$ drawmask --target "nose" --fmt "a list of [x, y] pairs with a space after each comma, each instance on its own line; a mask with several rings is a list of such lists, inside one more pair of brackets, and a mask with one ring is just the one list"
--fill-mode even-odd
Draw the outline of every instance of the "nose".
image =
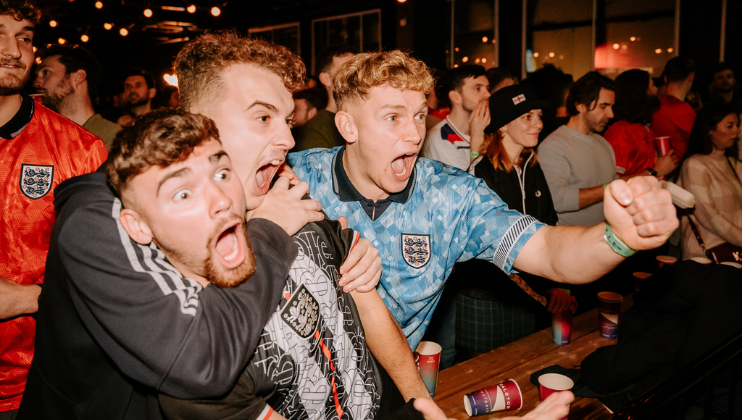
[[18, 46], [18, 40], [14, 37], [3, 37], [6, 39], [2, 43], [0, 52], [3, 56], [7, 56], [11, 57], [18, 60], [21, 56], [21, 52]]
[[488, 89], [483, 89], [484, 93], [483, 94], [483, 100], [487, 100], [491, 95], [491, 94]]
[[605, 109], [607, 109], [607, 113], [606, 116], [610, 119], [614, 118], [614, 114], [612, 108], [612, 106], [610, 106]]
[[295, 143], [291, 130], [288, 123], [282, 123], [272, 141], [272, 145], [277, 148], [283, 149], [287, 152], [294, 147]]
[[413, 117], [404, 127], [403, 137], [405, 141], [418, 145], [423, 141], [425, 134], [425, 124], [416, 124], [415, 120]]
[[544, 124], [541, 116], [539, 116], [534, 119], [534, 128], [538, 129], [539, 133], [543, 128]]
[[232, 209], [233, 203], [232, 199], [220, 185], [218, 185], [216, 181], [212, 181], [207, 185], [208, 190], [207, 194], [209, 201], [209, 212], [212, 217], [217, 218], [222, 216], [226, 212], [228, 213]]
[[42, 88], [43, 86], [43, 84], [41, 80], [41, 76], [40, 75], [36, 75], [33, 82], [33, 87], [37, 89]]

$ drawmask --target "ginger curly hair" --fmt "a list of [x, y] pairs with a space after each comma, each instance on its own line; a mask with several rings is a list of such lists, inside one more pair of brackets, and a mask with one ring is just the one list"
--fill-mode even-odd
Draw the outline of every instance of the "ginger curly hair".
[[0, 15], [10, 15], [17, 21], [27, 20], [35, 26], [38, 24], [41, 16], [40, 10], [33, 0], [0, 0]]
[[338, 109], [342, 110], [344, 104], [366, 98], [372, 88], [385, 85], [401, 90], [410, 90], [428, 93], [434, 88], [434, 80], [428, 67], [422, 61], [412, 58], [406, 53], [399, 50], [388, 52], [363, 53], [357, 55], [346, 62], [335, 74], [333, 78], [333, 93]]
[[224, 70], [235, 64], [251, 64], [272, 72], [281, 78], [287, 90], [292, 93], [303, 88], [306, 71], [305, 66], [300, 57], [292, 53], [285, 47], [264, 40], [247, 38], [232, 30], [226, 30], [202, 35], [184, 46], [178, 54], [173, 65], [178, 81], [180, 91], [181, 107], [186, 110], [192, 110], [197, 106], [213, 109], [227, 89], [221, 76]]

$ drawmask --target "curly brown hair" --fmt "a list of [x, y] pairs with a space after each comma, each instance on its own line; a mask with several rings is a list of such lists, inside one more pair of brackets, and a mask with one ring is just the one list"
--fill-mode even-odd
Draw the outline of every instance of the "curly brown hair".
[[209, 118], [199, 114], [193, 114], [173, 108], [163, 108], [144, 115], [136, 119], [132, 125], [124, 127], [115, 137], [111, 149], [106, 170], [109, 184], [120, 194], [128, 181], [143, 173], [152, 166], [166, 167], [188, 158], [195, 147], [210, 139], [220, 141], [218, 131], [214, 122]]
[[182, 109], [193, 110], [197, 105], [204, 108], [216, 105], [220, 96], [226, 93], [227, 88], [221, 76], [224, 70], [235, 64], [251, 64], [270, 71], [279, 76], [290, 94], [304, 87], [303, 81], [306, 73], [305, 66], [300, 57], [292, 53], [285, 47], [263, 40], [243, 37], [233, 30], [226, 30], [202, 35], [184, 46], [178, 54], [173, 65], [179, 84]]
[[38, 24], [41, 16], [40, 10], [34, 2], [30, 0], [0, 0], [0, 15], [12, 15], [15, 20], [18, 21], [27, 20], [33, 24], [34, 26]]
[[344, 63], [333, 77], [333, 93], [338, 109], [342, 110], [345, 103], [366, 98], [372, 88], [385, 85], [401, 90], [410, 90], [428, 93], [434, 88], [434, 80], [429, 69], [423, 62], [411, 57], [406, 53], [399, 50], [388, 52], [359, 54]]

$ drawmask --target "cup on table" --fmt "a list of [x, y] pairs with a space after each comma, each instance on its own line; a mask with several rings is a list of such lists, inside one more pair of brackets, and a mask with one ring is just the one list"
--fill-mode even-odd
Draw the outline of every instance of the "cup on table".
[[620, 294], [612, 292], [598, 292], [599, 306], [600, 334], [601, 338], [614, 339], [617, 337], [617, 330], [621, 307], [621, 303], [623, 298]]
[[636, 272], [633, 275], [634, 292], [639, 292], [642, 284], [644, 280], [652, 275], [651, 273], [643, 272]]
[[464, 406], [466, 411], [469, 416], [476, 416], [501, 411], [516, 410], [521, 408], [523, 403], [522, 395], [517, 382], [511, 379], [505, 382], [464, 395]]
[[658, 156], [662, 157], [669, 153], [670, 147], [670, 136], [663, 136], [661, 137], [656, 137], [654, 141], [654, 145]]
[[669, 256], [659, 255], [655, 257], [658, 262], [658, 269], [661, 269], [663, 266], [668, 265], [673, 265], [676, 261], [677, 263], [677, 258]]
[[426, 341], [421, 341], [417, 348], [416, 352], [418, 355], [417, 363], [419, 372], [432, 398], [435, 394], [439, 369], [440, 357], [442, 349], [440, 345], [434, 342]]
[[704, 257], [692, 257], [694, 258], [689, 258], [689, 260], [695, 261], [699, 263], [704, 265], [708, 265], [712, 263], [712, 260], [709, 259]]
[[[543, 402], [550, 395], [555, 392], [571, 390], [574, 386], [573, 380], [566, 376], [554, 373], [547, 373], [538, 377], [540, 400]], [[569, 416], [565, 416], [560, 420], [566, 420]], [[569, 411], [569, 404], [568, 409]]]
[[566, 310], [552, 314], [552, 325], [553, 341], [559, 345], [566, 345], [570, 343], [573, 314], [571, 309], [566, 309]]

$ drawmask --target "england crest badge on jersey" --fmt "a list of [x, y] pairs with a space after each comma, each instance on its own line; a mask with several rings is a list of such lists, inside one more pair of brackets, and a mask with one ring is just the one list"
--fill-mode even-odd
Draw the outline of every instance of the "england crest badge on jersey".
[[20, 180], [20, 188], [24, 195], [31, 199], [35, 200], [44, 197], [51, 189], [54, 171], [54, 166], [50, 165], [36, 165], [22, 164]]
[[424, 266], [429, 262], [431, 250], [430, 235], [426, 234], [402, 234], [402, 246], [403, 256], [408, 265], [414, 268], [420, 268]]

